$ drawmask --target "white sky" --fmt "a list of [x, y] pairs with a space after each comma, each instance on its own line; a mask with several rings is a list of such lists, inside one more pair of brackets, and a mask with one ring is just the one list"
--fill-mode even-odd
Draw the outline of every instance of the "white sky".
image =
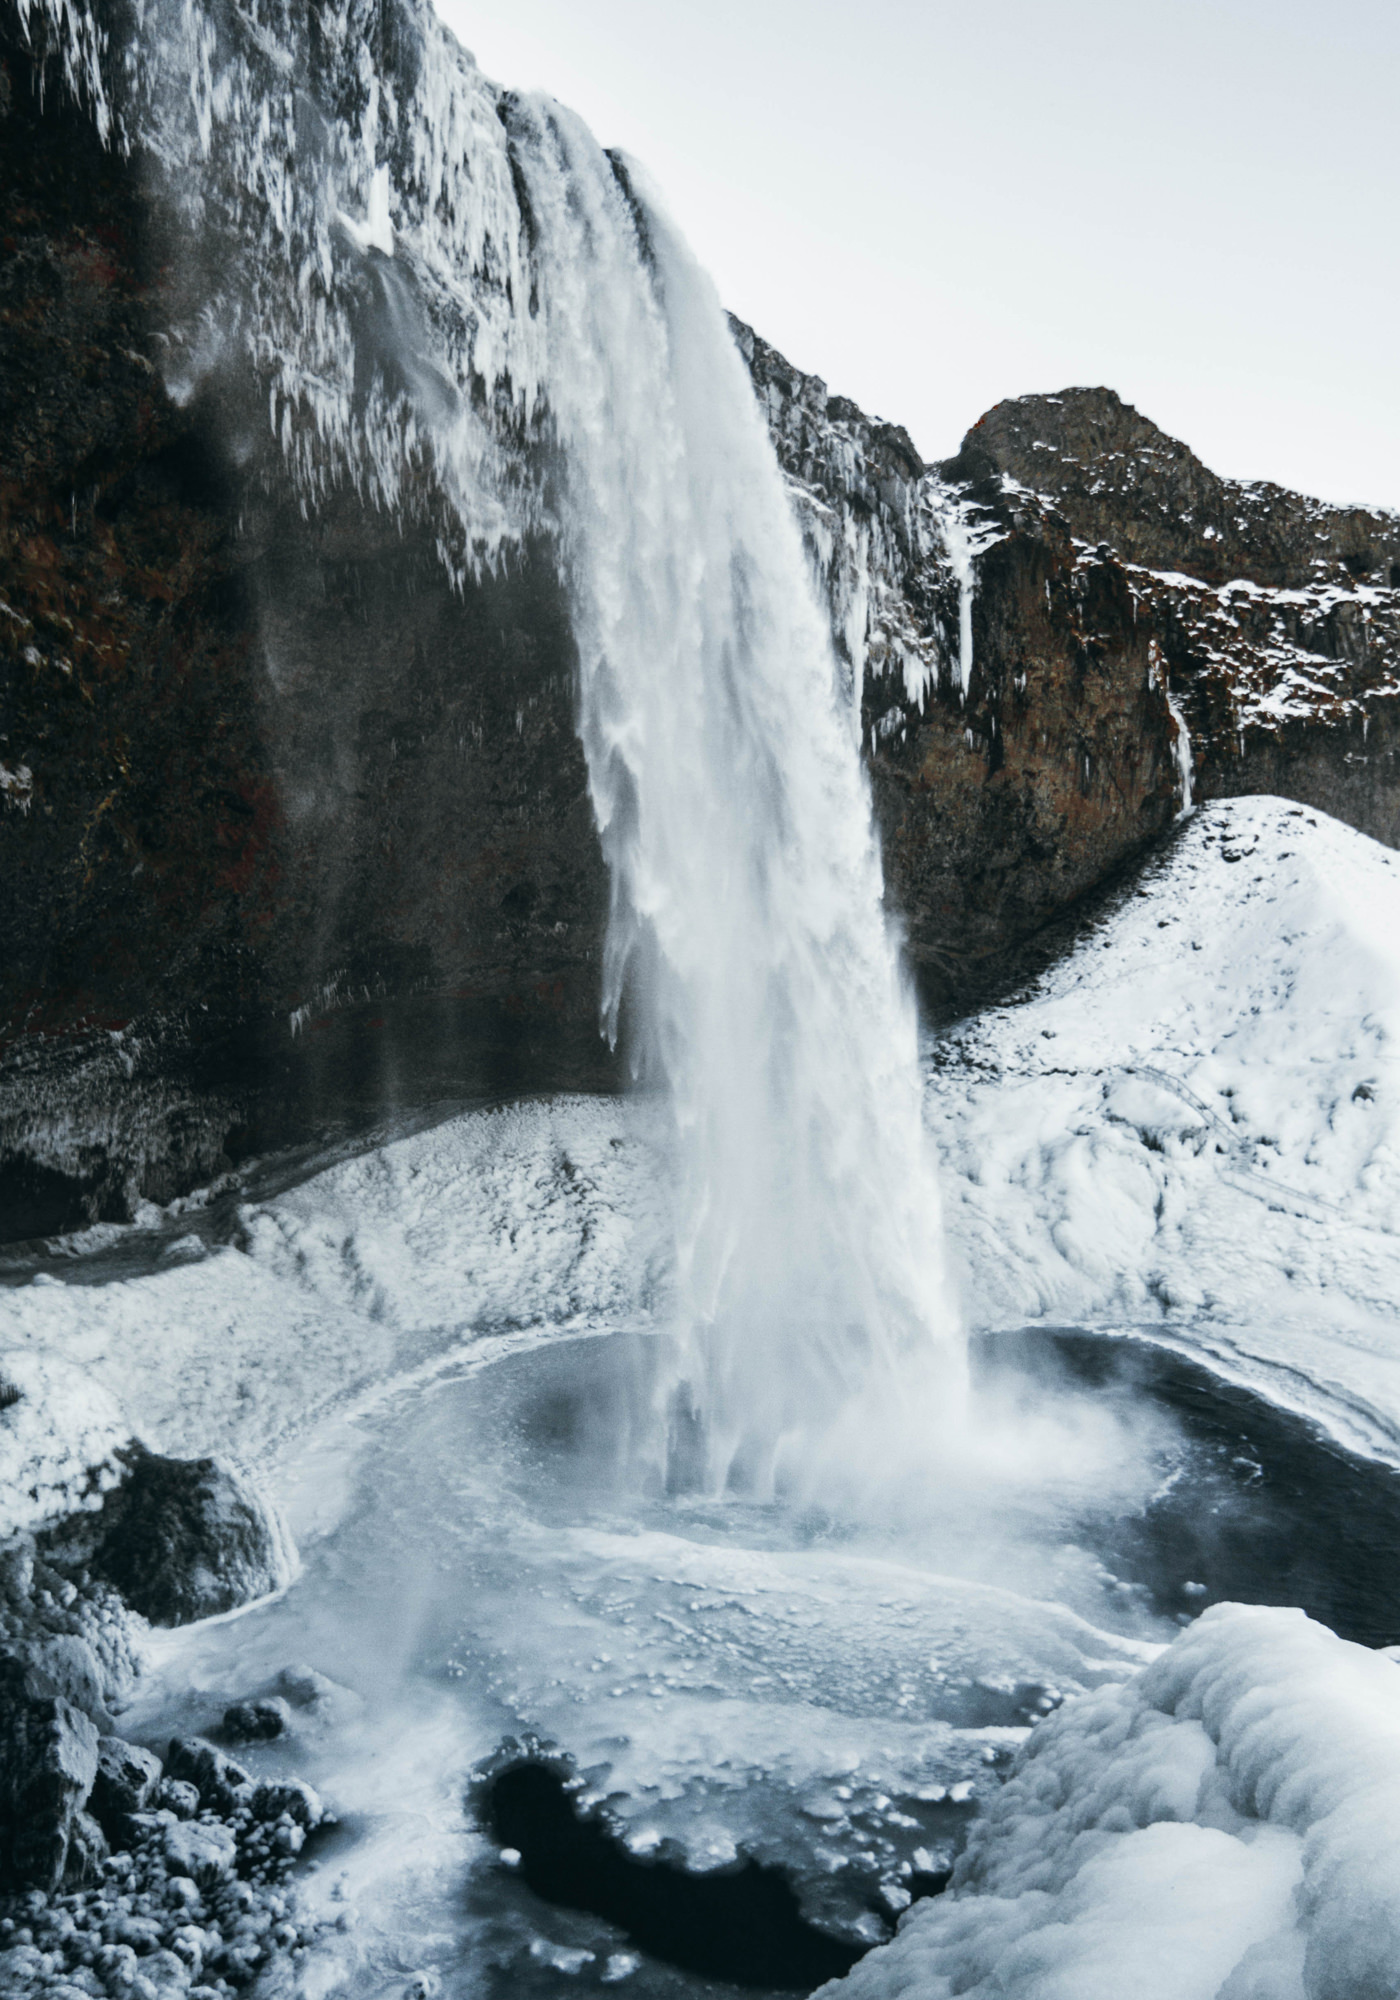
[[1400, 0], [926, 0], [703, 0], [436, 0], [443, 17], [497, 82], [547, 90], [583, 114], [600, 140], [642, 158], [730, 306], [791, 358], [873, 413], [904, 424], [926, 458], [949, 456], [981, 412], [1005, 396], [1105, 382], [1226, 474], [1266, 477], [1336, 500], [1400, 506]]

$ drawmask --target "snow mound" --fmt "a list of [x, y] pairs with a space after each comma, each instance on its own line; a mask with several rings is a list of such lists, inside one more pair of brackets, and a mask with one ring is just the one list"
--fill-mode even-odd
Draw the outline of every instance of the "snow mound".
[[974, 1325], [1105, 1320], [1191, 1330], [1191, 1340], [1286, 1398], [1293, 1371], [1322, 1384], [1336, 1419], [1373, 1448], [1400, 1423], [1400, 856], [1320, 813], [1273, 799], [1242, 799], [1201, 808], [1128, 897], [1018, 1004], [994, 1009], [955, 1031], [934, 1049], [927, 1112], [943, 1157], [947, 1232], [964, 1264], [968, 1317]]
[[836, 2000], [975, 2000], [1118, 2000], [1129, 1991], [1139, 2000], [1374, 2000], [1400, 1993], [1400, 1680], [1394, 1660], [1339, 1639], [1299, 1611], [1225, 1605], [1212, 1608], [1133, 1681], [1085, 1695], [1037, 1727], [1019, 1753], [1009, 1781], [974, 1827], [946, 1897], [915, 1906], [891, 1944], [868, 1955], [845, 1980], [821, 1990]]
[[243, 1210], [242, 1246], [258, 1265], [333, 1310], [349, 1311], [406, 1332], [450, 1325], [494, 1326], [594, 1324], [602, 1317], [632, 1322], [645, 1315], [661, 1278], [664, 1238], [647, 1112], [613, 1099], [573, 1097], [523, 1103], [463, 1116], [346, 1161], [265, 1206]]

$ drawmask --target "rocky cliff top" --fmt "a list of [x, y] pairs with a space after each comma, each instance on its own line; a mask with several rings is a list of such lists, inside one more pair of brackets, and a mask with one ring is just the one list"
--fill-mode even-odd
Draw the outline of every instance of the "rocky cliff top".
[[1238, 578], [1275, 588], [1328, 579], [1400, 586], [1400, 515], [1332, 505], [1263, 481], [1242, 482], [1215, 475], [1192, 451], [1105, 387], [1010, 399], [997, 404], [967, 432], [957, 457], [941, 469], [946, 477], [966, 480], [994, 471], [1049, 499], [1084, 542], [1108, 542], [1126, 559], [1155, 569], [1176, 570], [1213, 585]]

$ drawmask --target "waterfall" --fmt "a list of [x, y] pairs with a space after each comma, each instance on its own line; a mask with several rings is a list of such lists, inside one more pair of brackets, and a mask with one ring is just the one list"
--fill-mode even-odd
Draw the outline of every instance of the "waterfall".
[[364, 0], [328, 0], [312, 13], [292, 0], [155, 0], [133, 18], [131, 46], [113, 51], [77, 0], [19, 0], [22, 17], [117, 144], [144, 157], [180, 255], [165, 379], [178, 398], [227, 371], [252, 371], [285, 468], [307, 509], [344, 479], [385, 510], [436, 509], [443, 560], [460, 586], [528, 531], [554, 534], [568, 575], [579, 655], [579, 725], [612, 895], [603, 974], [606, 1029], [616, 1037], [624, 1011], [637, 1074], [667, 1094], [674, 1129], [678, 1362], [662, 1416], [691, 1440], [694, 1479], [710, 1490], [773, 1491], [854, 1406], [929, 1412], [959, 1389], [963, 1362], [942, 1265], [936, 1183], [924, 1141], [915, 1013], [883, 902], [882, 870], [849, 695], [755, 394], [715, 294], [636, 166], [606, 156], [579, 120], [545, 100], [501, 95], [419, 0], [386, 13]]
[[677, 1144], [677, 1319], [687, 1343], [678, 1415], [702, 1437], [704, 1484], [766, 1493], [833, 1411], [882, 1383], [891, 1395], [937, 1354], [955, 1378], [936, 1189], [922, 1127], [915, 1015], [886, 915], [871, 805], [825, 610], [817, 603], [796, 520], [744, 368], [713, 290], [634, 164], [608, 159], [576, 118], [550, 104], [513, 100], [508, 126], [528, 184], [547, 340], [547, 391], [563, 464], [560, 512], [580, 656], [580, 728], [612, 889], [603, 1004], [614, 1035], [625, 992], [633, 1002], [638, 1065], [669, 1092]]
[[1166, 695], [1168, 708], [1175, 730], [1174, 747], [1181, 789], [1180, 817], [1189, 814], [1193, 807], [1193, 791], [1194, 769], [1192, 745], [1188, 726], [1184, 712], [1179, 702], [1168, 686]]

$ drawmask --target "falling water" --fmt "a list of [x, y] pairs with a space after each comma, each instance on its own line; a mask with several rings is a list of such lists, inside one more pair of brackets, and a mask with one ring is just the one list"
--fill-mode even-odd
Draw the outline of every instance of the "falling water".
[[577, 119], [551, 105], [514, 101], [508, 123], [528, 184], [547, 327], [549, 401], [561, 448], [563, 528], [580, 657], [580, 728], [612, 890], [603, 1004], [612, 1034], [628, 997], [639, 1069], [665, 1084], [674, 1112], [678, 1167], [677, 1308], [685, 1355], [670, 1407], [699, 1460], [690, 1472], [712, 1490], [773, 1491], [839, 1410], [870, 1397], [895, 1399], [940, 1370], [949, 1395], [959, 1379], [934, 1183], [921, 1123], [915, 1018], [883, 903], [881, 864], [843, 681], [773, 453], [715, 293], [634, 166], [604, 156]]
[[[714, 292], [633, 164], [609, 159], [578, 120], [547, 101], [500, 96], [420, 0], [406, 0], [392, 24], [365, 0], [329, 0], [315, 14], [277, 0], [153, 0], [118, 51], [78, 0], [20, 0], [21, 13], [100, 124], [151, 165], [178, 235], [197, 310], [168, 336], [167, 385], [182, 398], [210, 371], [252, 364], [290, 477], [308, 508], [344, 477], [391, 514], [413, 504], [427, 462], [449, 514], [439, 547], [459, 585], [531, 529], [560, 535], [579, 645], [579, 724], [613, 893], [605, 956], [605, 1022], [615, 1037], [626, 1001], [628, 1044], [639, 1074], [665, 1091], [675, 1117], [677, 1370], [662, 1399], [697, 1484], [764, 1493], [820, 1460], [819, 1440], [873, 1402], [881, 1453], [894, 1418], [916, 1410], [919, 1444], [962, 1384], [961, 1348], [942, 1267], [937, 1192], [922, 1129], [915, 1017], [888, 917], [851, 695], [750, 382]], [[517, 447], [545, 428], [555, 445], [546, 489]]]

